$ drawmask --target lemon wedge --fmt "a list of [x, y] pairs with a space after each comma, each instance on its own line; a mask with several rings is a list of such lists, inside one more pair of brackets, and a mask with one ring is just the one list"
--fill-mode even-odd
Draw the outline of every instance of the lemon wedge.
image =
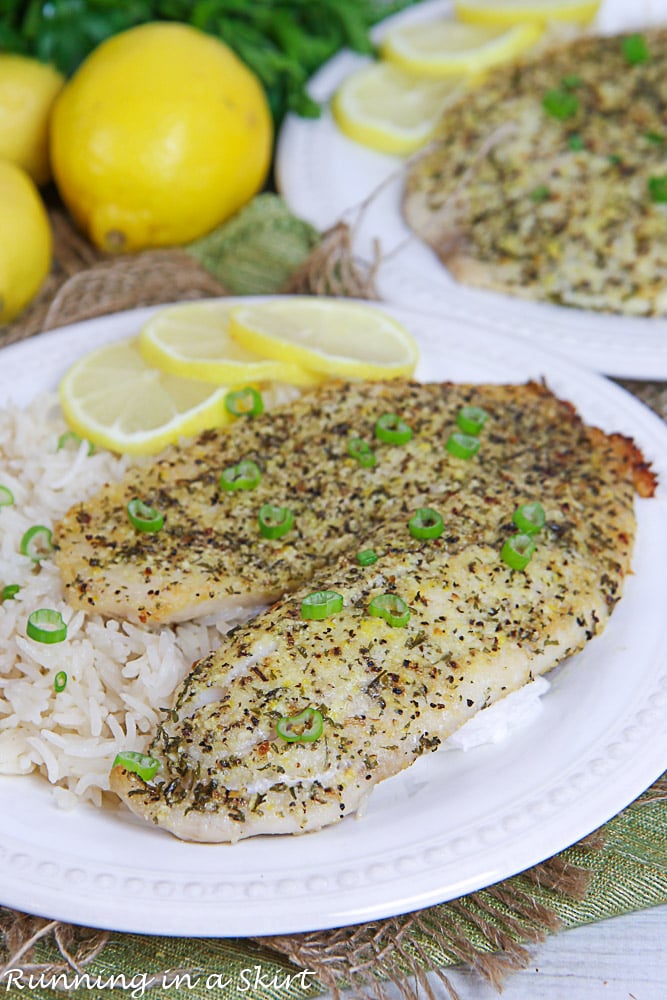
[[470, 24], [487, 25], [512, 25], [518, 22], [543, 24], [551, 20], [568, 21], [582, 24], [587, 23], [594, 18], [600, 6], [600, 0], [455, 0], [454, 6], [456, 15], [462, 20]]
[[167, 374], [149, 366], [139, 352], [135, 338], [99, 347], [80, 359], [67, 371], [59, 386], [59, 398], [66, 419], [71, 428], [83, 438], [112, 451], [137, 455], [156, 453], [180, 437], [194, 434], [205, 428], [223, 425], [231, 419], [226, 413], [224, 402], [227, 388]]
[[278, 381], [297, 386], [310, 386], [321, 380], [294, 363], [261, 357], [236, 342], [229, 334], [229, 325], [233, 304], [221, 301], [206, 301], [167, 307], [154, 314], [144, 325], [139, 334], [139, 349], [146, 362], [166, 372], [183, 377], [219, 384], [234, 385], [260, 381]]
[[426, 77], [438, 78], [456, 75], [479, 73], [517, 56], [534, 44], [542, 33], [540, 25], [527, 23], [501, 27], [462, 23], [450, 18], [442, 18], [429, 22], [400, 26], [388, 32], [381, 43], [381, 55], [407, 72]]
[[351, 139], [384, 153], [406, 155], [411, 153], [429, 140], [448, 102], [459, 92], [462, 81], [419, 79], [386, 62], [375, 62], [349, 75], [343, 82], [335, 94], [332, 103], [332, 113], [341, 131]]
[[232, 311], [230, 326], [231, 336], [244, 347], [270, 357], [299, 364], [316, 372], [348, 378], [373, 380], [409, 376], [413, 373], [418, 359], [417, 345], [411, 334], [396, 320], [375, 308], [347, 300], [335, 299], [298, 297], [240, 306]]

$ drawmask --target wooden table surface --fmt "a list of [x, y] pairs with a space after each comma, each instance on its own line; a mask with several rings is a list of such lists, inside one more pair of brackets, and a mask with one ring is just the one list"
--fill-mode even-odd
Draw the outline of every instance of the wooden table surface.
[[[456, 969], [447, 973], [461, 1000], [667, 1000], [667, 904], [553, 935], [542, 944], [531, 948], [533, 960], [527, 969], [509, 976], [501, 995], [473, 972]], [[446, 988], [432, 976], [433, 989], [437, 1000], [452, 1000]], [[390, 987], [387, 992], [388, 1000], [399, 1000], [399, 993]]]

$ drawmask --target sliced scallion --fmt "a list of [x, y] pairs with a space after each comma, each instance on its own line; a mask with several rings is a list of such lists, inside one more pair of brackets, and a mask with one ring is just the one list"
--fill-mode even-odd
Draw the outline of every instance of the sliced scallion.
[[348, 442], [348, 453], [352, 458], [356, 459], [361, 466], [369, 468], [376, 465], [376, 457], [374, 452], [368, 443], [363, 439], [359, 437], [351, 437]]
[[28, 618], [26, 629], [26, 635], [35, 641], [46, 644], [54, 644], [64, 641], [67, 637], [67, 626], [60, 612], [52, 609], [45, 608], [34, 611]]
[[545, 111], [553, 117], [563, 121], [575, 116], [579, 108], [580, 103], [578, 97], [570, 91], [563, 89], [551, 89], [544, 96], [542, 102]]
[[277, 506], [270, 504], [263, 504], [258, 513], [258, 523], [261, 535], [265, 538], [270, 539], [277, 539], [282, 537], [290, 531], [294, 523], [294, 516], [292, 511], [287, 507]]
[[224, 399], [224, 403], [227, 410], [232, 416], [239, 417], [253, 417], [262, 414], [264, 410], [264, 406], [262, 396], [257, 390], [252, 387], [246, 387], [242, 389], [228, 392]]
[[8, 584], [3, 587], [0, 593], [0, 602], [4, 602], [6, 600], [13, 600], [20, 590], [19, 585], [15, 584]]
[[630, 65], [638, 65], [646, 62], [650, 59], [650, 54], [645, 37], [641, 34], [633, 34], [622, 38], [621, 44], [621, 48], [626, 61]]
[[372, 549], [370, 548], [357, 552], [356, 559], [359, 565], [364, 566], [368, 566], [374, 564], [378, 559], [378, 554]]
[[[75, 432], [70, 430], [60, 435], [57, 444], [57, 450], [59, 451], [70, 444], [74, 445], [78, 447], [81, 443], [83, 439]], [[88, 442], [88, 456], [94, 454], [95, 450], [95, 446], [92, 442]]]
[[323, 590], [310, 593], [303, 600], [301, 606], [301, 615], [303, 619], [310, 620], [322, 620], [338, 613], [342, 610], [344, 601], [342, 595], [334, 591], [328, 590]]
[[143, 781], [150, 781], [154, 776], [160, 767], [160, 762], [154, 758], [148, 755], [133, 751], [125, 751], [117, 754], [113, 762], [112, 768], [119, 766], [130, 772], [136, 773]]
[[403, 445], [410, 441], [413, 435], [412, 430], [406, 422], [396, 414], [392, 413], [387, 413], [380, 416], [376, 422], [374, 432], [377, 439], [385, 443], [397, 445]]
[[479, 435], [488, 417], [488, 413], [483, 408], [476, 406], [463, 406], [457, 414], [456, 423], [460, 430], [465, 434], [475, 436]]
[[154, 507], [137, 498], [135, 498], [127, 504], [127, 511], [130, 521], [136, 530], [146, 533], [156, 533], [160, 531], [164, 524], [164, 517], [161, 512]]
[[546, 517], [544, 509], [540, 503], [536, 501], [519, 506], [514, 512], [512, 518], [513, 522], [522, 534], [532, 535], [541, 531], [544, 527], [546, 523]]
[[647, 182], [648, 189], [651, 200], [655, 203], [667, 203], [667, 175], [663, 176], [654, 176], [649, 178]]
[[410, 519], [408, 523], [410, 534], [415, 538], [421, 540], [435, 539], [441, 536], [445, 528], [442, 516], [436, 510], [426, 507], [416, 509], [415, 513]]
[[468, 459], [474, 456], [478, 451], [480, 447], [480, 439], [476, 436], [462, 433], [454, 432], [449, 437], [446, 443], [446, 449], [452, 456], [463, 459]]
[[276, 724], [276, 733], [282, 739], [288, 742], [313, 742], [321, 736], [323, 731], [323, 717], [320, 711], [309, 706], [301, 712], [293, 716], [280, 718]]
[[371, 601], [368, 607], [368, 612], [371, 616], [383, 618], [391, 627], [405, 627], [409, 621], [410, 615], [410, 611], [406, 603], [397, 595], [390, 593], [386, 593], [377, 596]]
[[530, 535], [523, 533], [512, 536], [505, 541], [501, 551], [501, 558], [512, 570], [523, 571], [528, 565], [536, 548], [535, 542]]
[[5, 486], [0, 484], [0, 507], [5, 506], [10, 506], [14, 504], [15, 500], [14, 496], [12, 492], [9, 488]]
[[48, 557], [53, 550], [52, 537], [52, 532], [48, 527], [41, 525], [34, 525], [24, 533], [20, 543], [20, 552], [24, 555], [28, 556], [34, 562], [38, 562], [42, 559]]
[[68, 678], [68, 674], [64, 671], [58, 671], [55, 676], [54, 681], [54, 691], [58, 693], [62, 692], [65, 688], [67, 684]]
[[251, 490], [256, 488], [261, 479], [261, 471], [257, 463], [252, 460], [243, 460], [235, 465], [231, 465], [224, 469], [220, 477], [219, 482], [220, 487], [226, 491], [230, 491]]

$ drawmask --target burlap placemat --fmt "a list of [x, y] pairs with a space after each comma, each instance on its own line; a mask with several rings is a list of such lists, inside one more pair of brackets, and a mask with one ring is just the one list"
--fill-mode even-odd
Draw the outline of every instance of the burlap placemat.
[[[455, 998], [445, 970], [456, 964], [468, 964], [500, 989], [504, 976], [529, 964], [528, 946], [557, 931], [667, 901], [667, 775], [598, 832], [526, 872], [458, 900], [399, 917], [334, 930], [256, 939], [183, 939], [105, 932], [68, 925], [0, 907], [2, 992], [17, 997], [33, 984], [29, 994], [44, 999], [66, 992], [76, 997], [110, 997], [122, 992], [140, 997], [151, 990], [176, 992], [177, 981], [193, 1000], [227, 1000], [244, 994], [256, 1000], [295, 1000], [350, 988], [358, 997], [382, 998], [384, 981], [396, 983], [405, 997], [433, 996], [425, 974], [435, 971]], [[114, 258], [99, 254], [75, 231], [61, 207], [53, 202], [50, 213], [55, 237], [54, 267], [41, 293], [17, 322], [0, 330], [0, 346], [77, 321], [132, 307], [224, 294], [291, 292], [375, 298], [374, 267], [354, 259], [350, 229], [342, 223], [323, 235], [290, 214], [281, 199], [265, 193], [218, 231], [186, 248]], [[667, 419], [667, 384], [624, 381], [624, 385]]]

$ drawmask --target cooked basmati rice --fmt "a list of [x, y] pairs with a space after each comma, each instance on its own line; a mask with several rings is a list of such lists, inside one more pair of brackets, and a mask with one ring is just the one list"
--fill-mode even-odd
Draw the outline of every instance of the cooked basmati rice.
[[[26, 774], [38, 769], [52, 784], [57, 803], [68, 807], [83, 799], [97, 805], [110, 801], [108, 775], [115, 755], [122, 750], [145, 750], [174, 690], [194, 662], [219, 645], [221, 636], [247, 612], [170, 626], [144, 627], [69, 608], [55, 563], [47, 557], [37, 564], [19, 551], [25, 530], [38, 523], [51, 529], [73, 503], [93, 495], [105, 482], [122, 476], [130, 461], [100, 450], [90, 455], [87, 442], [58, 449], [58, 439], [67, 429], [54, 395], [43, 395], [24, 411], [16, 407], [0, 410], [0, 483], [12, 491], [16, 503], [0, 508], [0, 588], [15, 583], [21, 588], [15, 598], [3, 601], [0, 612], [0, 774]], [[504, 738], [508, 731], [531, 720], [539, 710], [539, 698], [550, 685], [542, 678], [475, 717], [444, 745], [451, 749], [465, 749]], [[27, 617], [39, 607], [59, 610], [68, 627], [67, 641], [46, 646], [25, 636]], [[67, 685], [57, 694], [53, 681], [59, 670], [67, 673]]]
[[[4, 601], [0, 609], [0, 774], [24, 774], [37, 769], [53, 783], [99, 806], [108, 787], [108, 774], [114, 757], [120, 750], [144, 750], [175, 688], [194, 662], [219, 644], [220, 638], [237, 619], [222, 618], [153, 629], [73, 610], [67, 605], [56, 564], [47, 558], [36, 564], [20, 553], [20, 542], [26, 530], [37, 523], [52, 528], [74, 502], [94, 494], [104, 483], [123, 475], [129, 461], [102, 450], [89, 455], [87, 442], [58, 448], [58, 439], [67, 429], [54, 396], [44, 395], [23, 411], [15, 407], [0, 411], [0, 483], [11, 489], [16, 503], [0, 508], [0, 588], [17, 583], [21, 589], [14, 599]], [[67, 640], [47, 646], [26, 637], [27, 617], [39, 607], [60, 611], [68, 627]], [[66, 688], [57, 694], [53, 687], [56, 672], [67, 672]], [[60, 793], [58, 799], [65, 805], [72, 797]]]

